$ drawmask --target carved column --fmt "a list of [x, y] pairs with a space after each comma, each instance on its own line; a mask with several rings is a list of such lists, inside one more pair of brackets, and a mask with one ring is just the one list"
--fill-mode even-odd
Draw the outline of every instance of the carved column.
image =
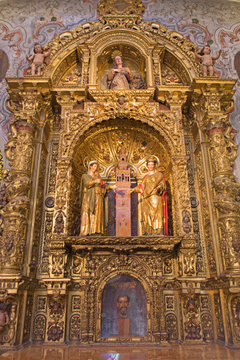
[[[202, 213], [206, 240], [212, 240], [218, 280], [215, 286], [219, 288], [220, 298], [215, 293], [214, 298], [215, 310], [213, 313], [214, 319], [219, 333], [218, 338], [227, 343], [232, 343], [233, 339], [235, 343], [239, 343], [237, 339], [233, 336], [229, 321], [231, 317], [231, 308], [227, 308], [229, 293], [233, 292], [235, 293], [239, 292], [240, 259], [239, 254], [240, 232], [240, 205], [238, 197], [240, 186], [234, 179], [233, 170], [233, 166], [237, 153], [237, 147], [234, 141], [234, 132], [229, 117], [231, 106], [232, 89], [234, 82], [230, 80], [222, 80], [218, 79], [218, 81], [206, 80], [197, 80], [195, 86], [195, 90], [199, 99], [196, 103], [195, 112], [198, 127], [201, 151], [203, 162], [203, 171], [206, 187], [206, 198], [201, 200], [206, 202], [207, 212], [209, 219], [209, 225], [206, 224], [204, 217], [205, 212]], [[232, 278], [232, 287], [228, 286], [224, 293], [221, 287], [220, 280], [222, 276]], [[209, 267], [211, 271], [211, 263]]]
[[21, 273], [25, 246], [29, 205], [30, 201], [29, 197], [29, 193], [31, 181], [31, 176], [32, 160], [34, 148], [33, 144], [34, 130], [34, 123], [29, 119], [27, 120], [20, 120], [14, 123], [14, 134], [10, 137], [11, 146], [10, 150], [8, 145], [7, 150], [11, 151], [8, 155], [12, 169], [6, 178], [7, 187], [8, 203], [4, 210], [4, 226], [2, 240], [2, 247], [1, 251], [2, 259], [2, 273], [8, 273], [17, 274]]
[[58, 160], [58, 165], [56, 186], [55, 203], [54, 220], [54, 224], [53, 233], [60, 235], [67, 234], [67, 225], [68, 213], [68, 209], [67, 204], [69, 200], [70, 180], [70, 164], [68, 160], [62, 158]]
[[182, 107], [186, 100], [186, 89], [183, 88], [181, 91], [178, 89], [174, 89], [165, 94], [165, 100], [169, 103], [171, 112], [172, 112], [174, 124], [173, 127], [173, 134], [178, 140], [178, 153], [172, 158], [172, 162], [174, 178], [174, 197], [176, 213], [175, 216], [177, 221], [175, 225], [179, 235], [188, 235], [193, 233], [192, 215], [191, 212], [190, 196], [188, 180], [188, 171], [187, 167], [188, 157], [186, 154], [184, 138], [184, 133], [182, 123]]
[[12, 171], [4, 170], [4, 176], [7, 198], [7, 202], [3, 210], [3, 219], [4, 217], [3, 231], [1, 239], [1, 261], [0, 292], [6, 292], [7, 298], [13, 296], [7, 311], [9, 318], [9, 324], [6, 328], [6, 336], [2, 342], [6, 342], [8, 346], [22, 342], [24, 337], [28, 338], [26, 330], [26, 325], [29, 320], [28, 314], [32, 312], [32, 303], [30, 299], [31, 295], [27, 298], [26, 293], [19, 291], [20, 286], [23, 282], [21, 277], [26, 274], [24, 270], [23, 265], [26, 253], [31, 250], [27, 246], [27, 234], [29, 221], [30, 197], [31, 183], [35, 145], [34, 139], [38, 121], [38, 114], [37, 112], [40, 94], [37, 90], [20, 88], [18, 90], [10, 91], [11, 102], [10, 107], [15, 115], [11, 122], [11, 132], [9, 136], [9, 141], [6, 147], [6, 155], [9, 161]]
[[8, 202], [3, 210], [4, 218], [4, 227], [3, 231], [1, 252], [2, 258], [2, 274], [16, 274], [20, 275], [24, 273], [22, 266], [25, 250], [27, 238], [27, 233], [29, 217], [30, 194], [33, 170], [33, 158], [36, 145], [35, 138], [35, 132], [40, 127], [41, 121], [41, 105], [44, 100], [44, 95], [32, 85], [32, 82], [25, 82], [21, 84], [10, 78], [9, 83], [10, 90], [9, 91], [10, 98], [9, 103], [9, 108], [14, 114], [10, 126], [11, 131], [9, 135], [9, 140], [6, 146], [6, 156], [10, 162], [11, 172], [5, 171], [5, 179]]
[[203, 93], [205, 101], [205, 114], [202, 110], [202, 115], [199, 124], [208, 143], [207, 149], [208, 153], [204, 155], [209, 155], [211, 183], [207, 185], [211, 187], [211, 192], [212, 204], [215, 208], [212, 212], [212, 221], [214, 226], [212, 227], [213, 235], [217, 242], [215, 245], [217, 259], [221, 254], [220, 271], [224, 271], [225, 274], [240, 273], [239, 243], [240, 241], [240, 229], [239, 225], [240, 221], [240, 204], [237, 197], [240, 186], [236, 182], [233, 175], [233, 166], [237, 153], [237, 146], [234, 141], [234, 134], [228, 113], [231, 109], [229, 105], [232, 93], [229, 88], [229, 84], [220, 84], [213, 83], [203, 86]]
[[233, 140], [233, 134], [231, 134], [231, 125], [229, 121], [225, 116], [221, 118], [211, 118], [207, 131], [209, 142], [209, 150], [212, 168], [213, 185], [214, 189], [214, 204], [217, 210], [218, 224], [220, 232], [220, 242], [224, 271], [228, 273], [236, 272], [240, 273], [240, 259], [239, 255], [240, 237], [240, 229], [239, 225], [240, 221], [240, 204], [237, 200], [237, 196], [240, 186], [234, 181], [232, 173], [232, 166], [237, 154], [237, 146]]
[[176, 228], [177, 226], [178, 235], [189, 235], [193, 233], [193, 228], [191, 212], [190, 196], [188, 183], [187, 164], [187, 160], [188, 160], [187, 156], [179, 156], [173, 158], [173, 173], [175, 174], [174, 197], [176, 204], [176, 217], [177, 221]]
[[72, 136], [71, 127], [71, 122], [70, 115], [76, 100], [73, 93], [65, 92], [58, 92], [57, 100], [61, 107], [61, 114], [63, 122], [62, 121], [59, 144], [60, 142], [57, 164], [57, 174], [55, 196], [54, 223], [53, 233], [57, 233], [58, 235], [67, 233], [67, 221], [69, 221], [69, 206], [66, 206], [69, 204], [70, 192], [72, 177], [71, 166], [70, 159], [65, 156], [68, 150], [68, 145]]
[[217, 229], [217, 223], [215, 215], [215, 210], [213, 204], [213, 198], [212, 194], [210, 170], [208, 152], [208, 147], [207, 136], [201, 127], [203, 115], [206, 110], [205, 103], [203, 96], [195, 92], [191, 97], [191, 105], [188, 111], [188, 117], [190, 113], [190, 118], [187, 119], [192, 131], [194, 140], [194, 158], [195, 162], [197, 179], [196, 178], [197, 190], [197, 196], [199, 203], [199, 209], [201, 216], [201, 221], [199, 221], [203, 243], [206, 249], [207, 269], [208, 276], [215, 276], [222, 271], [222, 266], [221, 259], [219, 256], [219, 237]]

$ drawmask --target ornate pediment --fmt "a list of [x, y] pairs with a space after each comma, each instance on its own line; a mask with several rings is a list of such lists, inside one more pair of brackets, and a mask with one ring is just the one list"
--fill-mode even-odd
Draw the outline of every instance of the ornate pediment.
[[101, 0], [98, 9], [100, 16], [100, 20], [104, 22], [108, 22], [112, 18], [117, 17], [130, 18], [137, 20], [141, 20], [143, 12], [144, 12], [144, 5], [143, 5], [141, 0]]

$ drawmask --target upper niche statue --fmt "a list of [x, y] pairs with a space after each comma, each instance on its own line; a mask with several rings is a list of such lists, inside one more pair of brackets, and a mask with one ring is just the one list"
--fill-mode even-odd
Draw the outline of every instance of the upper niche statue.
[[123, 64], [122, 57], [118, 55], [114, 57], [114, 68], [110, 69], [107, 76], [108, 81], [109, 85], [109, 89], [118, 90], [126, 90], [130, 89], [130, 83], [132, 79], [132, 75], [130, 69], [127, 67], [123, 67]]
[[107, 74], [107, 86], [109, 89], [116, 90], [142, 89], [146, 88], [146, 86], [143, 80], [141, 75], [137, 70], [137, 72], [130, 70], [129, 66], [124, 66], [123, 59], [122, 61], [122, 57], [119, 53], [118, 55], [114, 56], [114, 59], [113, 68], [110, 69]]

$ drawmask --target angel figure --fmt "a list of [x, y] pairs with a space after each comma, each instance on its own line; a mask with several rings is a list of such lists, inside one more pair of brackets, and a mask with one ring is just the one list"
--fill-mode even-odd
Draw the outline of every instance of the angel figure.
[[39, 76], [41, 75], [41, 71], [44, 63], [47, 63], [47, 57], [50, 55], [51, 49], [47, 50], [49, 51], [44, 51], [42, 46], [38, 43], [37, 42], [34, 46], [34, 54], [31, 55], [27, 57], [27, 59], [29, 62], [31, 66], [31, 73], [34, 77], [37, 71], [37, 75]]
[[195, 54], [196, 58], [200, 59], [200, 60], [202, 64], [203, 75], [204, 77], [208, 76], [208, 72], [209, 72], [209, 76], [214, 76], [214, 68], [213, 66], [216, 60], [220, 57], [221, 53], [221, 49], [219, 52], [217, 56], [215, 57], [210, 56], [211, 50], [209, 45], [205, 45], [203, 49], [201, 51], [199, 55], [195, 49]]

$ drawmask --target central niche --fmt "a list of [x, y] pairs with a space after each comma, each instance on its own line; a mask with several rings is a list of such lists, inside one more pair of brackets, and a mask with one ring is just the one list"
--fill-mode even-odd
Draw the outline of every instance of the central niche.
[[[170, 228], [172, 228], [171, 219], [171, 200], [172, 176], [170, 154], [169, 149], [163, 137], [154, 129], [148, 125], [135, 120], [123, 119], [115, 119], [106, 121], [91, 128], [80, 137], [74, 153], [72, 170], [71, 195], [69, 207], [72, 224], [71, 235], [79, 235], [80, 220], [79, 187], [82, 175], [88, 171], [88, 165], [90, 161], [95, 160], [98, 162], [100, 175], [104, 182], [111, 185], [115, 184], [116, 178], [116, 167], [119, 162], [120, 151], [124, 148], [126, 152], [126, 159], [130, 169], [132, 187], [138, 185], [147, 171], [146, 164], [146, 159], [150, 156], [154, 155], [159, 161], [159, 170], [164, 173], [167, 186], [169, 223]], [[105, 235], [115, 236], [115, 220], [114, 207], [115, 193], [111, 190], [105, 200]], [[133, 194], [132, 199], [132, 210], [133, 214], [132, 229], [133, 229], [132, 236], [138, 235], [138, 226], [137, 211], [138, 203], [137, 194]], [[172, 234], [171, 230], [168, 234]]]
[[123, 63], [123, 67], [128, 67], [131, 74], [130, 89], [143, 89], [147, 87], [146, 70], [146, 62], [144, 57], [137, 48], [124, 44], [112, 45], [106, 48], [98, 58], [97, 63], [98, 72], [97, 73], [97, 82], [100, 89], [107, 89], [111, 88], [108, 79], [108, 72], [116, 67], [115, 58], [117, 56], [121, 56]]
[[122, 337], [137, 336], [142, 337], [147, 336], [147, 314], [146, 297], [144, 289], [139, 280], [127, 274], [121, 274], [108, 281], [104, 288], [102, 296], [101, 328], [101, 337]]

